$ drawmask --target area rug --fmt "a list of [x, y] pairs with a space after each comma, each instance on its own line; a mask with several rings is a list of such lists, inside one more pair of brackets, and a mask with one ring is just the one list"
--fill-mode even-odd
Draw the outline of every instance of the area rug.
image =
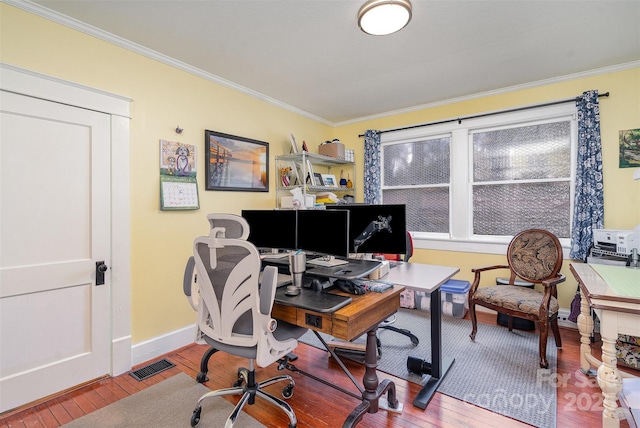
[[[165, 428], [190, 427], [190, 422], [193, 411], [196, 406], [198, 398], [209, 390], [184, 373], [180, 373], [159, 383], [64, 425], [63, 428], [97, 428], [128, 427], [132, 428], [143, 427]], [[228, 416], [233, 410], [234, 406], [223, 398], [218, 397], [203, 401], [199, 427], [223, 427]], [[265, 427], [243, 411], [233, 427], [252, 428]]]
[[[557, 355], [554, 339], [550, 333], [547, 349], [549, 369], [540, 369], [538, 362], [538, 335], [516, 330], [509, 332], [507, 328], [485, 324], [479, 324], [475, 343], [470, 340], [471, 322], [465, 319], [443, 316], [442, 329], [443, 357], [454, 357], [455, 361], [439, 388], [439, 392], [489, 410], [538, 427], [556, 427], [557, 393], [555, 379]], [[430, 361], [430, 313], [402, 308], [396, 315], [397, 319], [393, 326], [408, 329], [421, 340], [417, 347], [405, 336], [389, 330], [379, 329], [378, 334], [382, 344], [382, 354], [378, 362], [378, 370], [415, 383], [423, 385], [428, 379], [428, 375], [419, 375], [408, 372], [406, 362], [409, 355]], [[299, 341], [323, 349], [322, 344], [310, 330]], [[354, 341], [364, 343], [364, 336]], [[331, 340], [330, 336], [323, 335], [324, 340]]]

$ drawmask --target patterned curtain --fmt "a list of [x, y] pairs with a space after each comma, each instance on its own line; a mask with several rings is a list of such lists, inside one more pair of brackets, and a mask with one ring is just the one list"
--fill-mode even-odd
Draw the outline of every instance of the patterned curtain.
[[576, 172], [576, 182], [573, 221], [571, 236], [571, 245], [570, 258], [577, 260], [584, 260], [588, 254], [589, 249], [593, 242], [593, 229], [603, 228], [604, 206], [602, 164], [602, 149], [601, 145], [598, 94], [597, 90], [586, 91], [576, 102], [578, 115], [578, 150]]
[[379, 131], [373, 130], [367, 130], [364, 135], [364, 202], [371, 204], [381, 204], [381, 187], [380, 142], [380, 135]]

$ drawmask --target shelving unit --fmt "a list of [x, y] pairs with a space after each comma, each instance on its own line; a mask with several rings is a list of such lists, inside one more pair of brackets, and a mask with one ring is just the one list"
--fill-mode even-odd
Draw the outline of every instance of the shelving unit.
[[[276, 157], [276, 170], [278, 174], [276, 190], [276, 207], [282, 208], [281, 199], [284, 196], [292, 196], [291, 190], [298, 188], [302, 188], [303, 195], [316, 194], [326, 192], [331, 192], [342, 198], [345, 194], [352, 194], [355, 198], [355, 162], [335, 158], [314, 153], [302, 152], [303, 153], [281, 155]], [[311, 164], [312, 173], [329, 174], [336, 176], [337, 186], [325, 186], [312, 184], [306, 181], [307, 176], [310, 172], [308, 163]], [[290, 167], [295, 171], [292, 175], [289, 185], [285, 186], [280, 174], [281, 169]], [[339, 186], [340, 174], [343, 170], [346, 178], [348, 176], [352, 183], [352, 187], [350, 188]]]

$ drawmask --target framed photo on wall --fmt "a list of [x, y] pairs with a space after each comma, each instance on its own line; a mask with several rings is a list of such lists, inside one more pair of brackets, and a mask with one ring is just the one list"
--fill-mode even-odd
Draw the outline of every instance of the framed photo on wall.
[[268, 192], [269, 174], [269, 143], [218, 132], [205, 130], [205, 157], [206, 161], [205, 168], [206, 190], [246, 191], [261, 192]]

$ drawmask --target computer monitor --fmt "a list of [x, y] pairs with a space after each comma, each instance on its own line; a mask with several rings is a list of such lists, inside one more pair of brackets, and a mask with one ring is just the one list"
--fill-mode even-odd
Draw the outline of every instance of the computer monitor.
[[298, 225], [297, 248], [307, 252], [325, 256], [332, 256], [347, 259], [349, 255], [349, 213], [345, 211], [311, 210], [298, 210]]
[[327, 210], [347, 210], [350, 214], [349, 219], [350, 223], [349, 253], [371, 253], [406, 254], [406, 206], [399, 204], [383, 204], [379, 205], [369, 204], [341, 204], [328, 206]]
[[295, 210], [242, 210], [241, 214], [249, 224], [250, 228], [248, 239], [249, 242], [253, 243], [257, 248], [271, 250], [275, 249], [290, 250], [296, 249], [296, 227], [297, 218]]

